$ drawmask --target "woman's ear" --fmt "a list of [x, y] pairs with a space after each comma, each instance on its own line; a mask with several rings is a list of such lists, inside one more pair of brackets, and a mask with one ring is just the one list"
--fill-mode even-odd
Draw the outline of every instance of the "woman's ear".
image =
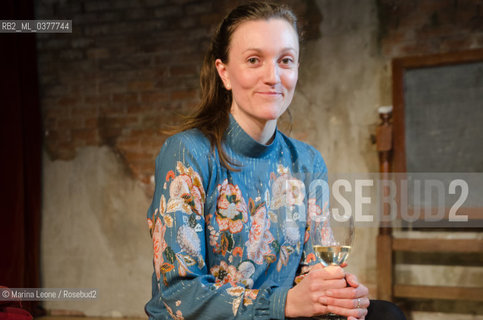
[[216, 59], [215, 62], [215, 66], [220, 77], [224, 85], [227, 90], [231, 90], [231, 86], [229, 78], [229, 73], [227, 69], [227, 67], [220, 59]]

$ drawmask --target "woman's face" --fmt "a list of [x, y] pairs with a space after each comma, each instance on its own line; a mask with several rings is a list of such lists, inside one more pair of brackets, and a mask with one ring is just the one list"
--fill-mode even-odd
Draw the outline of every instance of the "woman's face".
[[292, 100], [298, 76], [299, 43], [297, 34], [291, 25], [284, 19], [271, 19], [267, 20], [257, 20], [245, 22], [239, 25], [232, 35], [228, 56], [228, 63], [224, 64], [218, 59], [215, 65], [226, 88], [232, 91], [233, 102], [232, 100], [231, 112], [237, 120], [245, 123], [254, 121], [262, 126], [271, 120], [276, 120], [287, 108]]

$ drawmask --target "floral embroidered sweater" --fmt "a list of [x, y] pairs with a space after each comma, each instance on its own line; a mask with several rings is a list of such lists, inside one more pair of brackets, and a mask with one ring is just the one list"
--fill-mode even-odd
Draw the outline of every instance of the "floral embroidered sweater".
[[326, 166], [319, 152], [311, 146], [286, 136], [277, 129], [273, 142], [269, 145], [261, 145], [245, 133], [230, 114], [230, 124], [224, 138], [225, 152], [234, 162], [240, 164], [240, 171], [230, 171], [221, 165], [217, 152], [211, 149], [209, 141], [199, 130], [193, 129], [175, 135], [167, 139], [156, 160], [155, 193], [147, 215], [154, 248], [154, 270], [152, 278], [152, 299], [145, 305], [145, 310], [151, 319], [284, 319], [286, 295], [293, 284], [301, 265], [310, 265], [316, 263], [307, 228], [307, 215], [311, 212], [319, 214], [326, 209], [328, 202], [328, 192], [318, 192], [315, 197], [309, 198], [309, 184], [314, 179], [327, 179]]

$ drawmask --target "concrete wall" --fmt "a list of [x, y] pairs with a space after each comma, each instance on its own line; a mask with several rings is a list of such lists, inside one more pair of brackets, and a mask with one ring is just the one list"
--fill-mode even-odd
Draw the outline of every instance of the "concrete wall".
[[[51, 310], [80, 311], [88, 315], [142, 316], [144, 304], [150, 296], [151, 246], [145, 216], [153, 188], [154, 158], [166, 137], [160, 130], [173, 123], [177, 113], [185, 113], [197, 102], [199, 65], [215, 24], [233, 3], [228, 1], [151, 0], [139, 1], [93, 1], [37, 0], [37, 18], [57, 17], [73, 20], [74, 33], [70, 35], [38, 35], [40, 83], [45, 134], [43, 174], [42, 281], [44, 287], [98, 288], [99, 299], [88, 302], [48, 302], [44, 305]], [[377, 107], [391, 104], [390, 58], [397, 56], [454, 51], [463, 48], [483, 47], [482, 24], [456, 24], [456, 31], [446, 27], [455, 21], [464, 21], [475, 12], [476, 1], [311, 0], [307, 1], [288, 1], [304, 19], [308, 30], [301, 63], [299, 83], [291, 110], [294, 119], [292, 135], [313, 145], [323, 153], [331, 173], [356, 173], [377, 172], [377, 152], [371, 140], [378, 122]], [[349, 268], [370, 288], [374, 297], [376, 283], [375, 244], [376, 228], [359, 229]], [[430, 271], [423, 271], [423, 278], [439, 279]], [[432, 39], [432, 46], [417, 46], [428, 41], [424, 36]], [[463, 46], [454, 42], [465, 34]], [[427, 314], [416, 315], [416, 319], [429, 319]], [[415, 279], [404, 270], [406, 279]], [[459, 11], [449, 5], [459, 3]], [[441, 35], [450, 32], [449, 40]], [[447, 15], [455, 11], [456, 18]]]

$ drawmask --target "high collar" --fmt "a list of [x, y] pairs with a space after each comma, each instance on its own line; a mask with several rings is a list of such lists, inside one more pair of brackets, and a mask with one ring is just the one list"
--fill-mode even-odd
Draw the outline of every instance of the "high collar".
[[272, 141], [269, 145], [265, 145], [260, 143], [251, 137], [242, 129], [234, 118], [230, 113], [229, 115], [230, 122], [227, 130], [225, 134], [225, 143], [235, 152], [250, 157], [256, 157], [254, 158], [262, 157], [270, 152], [275, 149], [276, 144], [277, 145], [279, 137], [278, 129], [275, 130], [274, 137]]

